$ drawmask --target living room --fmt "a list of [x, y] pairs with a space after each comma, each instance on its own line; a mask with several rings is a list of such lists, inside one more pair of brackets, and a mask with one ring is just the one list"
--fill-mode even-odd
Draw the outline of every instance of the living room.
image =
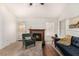
[[[35, 36], [34, 34], [34, 36], [39, 39], [36, 39], [37, 43], [39, 40], [39, 45], [41, 44], [41, 47], [44, 43], [45, 44], [53, 45], [54, 41], [55, 40], [51, 37], [54, 37], [56, 33], [59, 39], [60, 38], [61, 38], [65, 36], [65, 35], [69, 35], [78, 37], [79, 35], [79, 24], [76, 26], [72, 25], [75, 24], [77, 24], [79, 17], [79, 12], [78, 14], [79, 10], [78, 11], [79, 7], [79, 4], [69, 4], [63, 3], [65, 4], [59, 3], [15, 3], [11, 4], [7, 3], [8, 4], [0, 4], [0, 33], [1, 31], [0, 36], [0, 55], [5, 55], [3, 56], [10, 55], [15, 55], [13, 56], [17, 55], [24, 56], [33, 55], [34, 53], [34, 55], [39, 56], [43, 56], [41, 50], [38, 45], [38, 43], [34, 44], [36, 45], [35, 47], [31, 46], [26, 49], [24, 48], [22, 43], [25, 41], [22, 41], [23, 39], [22, 35], [24, 34], [31, 33], [32, 36], [34, 31]], [[16, 52], [16, 49], [14, 49], [13, 48], [17, 48], [17, 50], [22, 47], [22, 51], [21, 48], [19, 51], [19, 53], [13, 53], [14, 51], [15, 50]], [[59, 54], [60, 51], [55, 50], [57, 52], [54, 52]], [[36, 49], [39, 50], [39, 52], [35, 53]], [[30, 51], [32, 50], [33, 47], [33, 54]], [[41, 40], [38, 38], [41, 37]], [[9, 46], [11, 45], [11, 47], [7, 47]], [[38, 49], [36, 48], [39, 48], [40, 49]], [[14, 50], [10, 50], [12, 49], [13, 49]], [[40, 41], [43, 41], [41, 42], [40, 42]], [[28, 53], [29, 51], [29, 55]], [[54, 56], [53, 54], [52, 56]], [[19, 42], [21, 43], [18, 43]], [[1, 52], [2, 51], [4, 52]], [[24, 53], [25, 52], [27, 53]], [[50, 56], [50, 53], [49, 54]], [[79, 53], [78, 54], [79, 56]]]

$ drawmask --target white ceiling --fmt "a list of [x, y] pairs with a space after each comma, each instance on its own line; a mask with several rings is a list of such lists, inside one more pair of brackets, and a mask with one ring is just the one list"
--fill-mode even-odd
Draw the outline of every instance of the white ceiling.
[[31, 6], [28, 5], [30, 4], [6, 4], [6, 8], [11, 12], [17, 16], [20, 17], [55, 17], [59, 16], [62, 12], [65, 6], [65, 4], [55, 4], [47, 3], [44, 5], [40, 5], [39, 3], [35, 3]]
[[26, 3], [22, 4], [24, 3], [20, 4], [13, 4], [9, 3], [11, 4], [2, 4], [5, 6], [6, 10], [7, 10], [14, 15], [18, 17], [56, 17], [65, 18], [79, 15], [78, 11], [79, 13], [79, 4], [67, 4], [61, 3], [63, 4], [59, 3], [45, 3], [44, 5], [40, 5], [40, 3], [33, 3], [32, 7], [31, 5], [30, 7], [29, 3]]

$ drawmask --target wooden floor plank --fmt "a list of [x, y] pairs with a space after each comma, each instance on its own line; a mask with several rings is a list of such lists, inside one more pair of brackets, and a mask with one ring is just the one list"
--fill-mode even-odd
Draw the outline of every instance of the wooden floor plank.
[[43, 49], [43, 55], [46, 56], [59, 56], [59, 55], [56, 50], [51, 46], [53, 45], [47, 44], [46, 44]]
[[[0, 50], [0, 56], [9, 56], [16, 55], [14, 54], [22, 49], [23, 51], [22, 43], [23, 42], [20, 41], [16, 42]], [[59, 55], [56, 51], [52, 46], [52, 44], [46, 44], [42, 50], [43, 54], [43, 56], [59, 56]]]

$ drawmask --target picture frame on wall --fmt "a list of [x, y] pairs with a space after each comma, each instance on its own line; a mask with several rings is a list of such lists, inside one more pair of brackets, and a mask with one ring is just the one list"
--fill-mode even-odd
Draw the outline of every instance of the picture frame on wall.
[[79, 16], [71, 18], [68, 20], [67, 19], [67, 24], [66, 29], [72, 31], [78, 31], [79, 33]]
[[77, 29], [78, 28], [79, 30], [79, 17], [76, 17], [72, 18], [69, 22], [69, 29]]

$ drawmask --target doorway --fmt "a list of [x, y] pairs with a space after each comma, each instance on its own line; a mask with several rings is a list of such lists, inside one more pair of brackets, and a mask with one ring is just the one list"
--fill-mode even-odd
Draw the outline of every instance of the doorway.
[[17, 33], [18, 39], [18, 40], [22, 40], [22, 34], [25, 33], [25, 24], [23, 20], [19, 20], [17, 23], [17, 29], [18, 35]]

